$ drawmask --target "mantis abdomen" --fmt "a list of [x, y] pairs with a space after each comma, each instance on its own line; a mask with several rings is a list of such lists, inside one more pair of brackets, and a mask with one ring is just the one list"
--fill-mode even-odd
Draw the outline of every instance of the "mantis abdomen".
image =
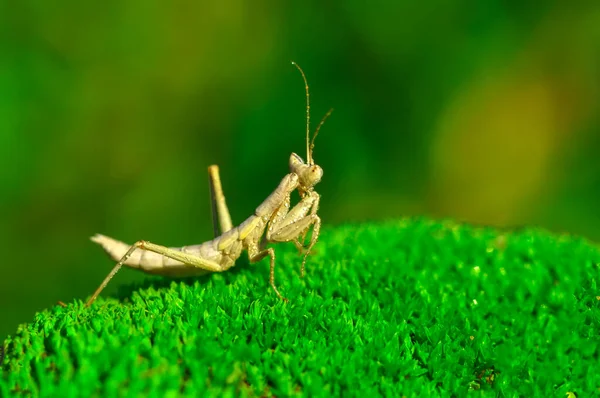
[[[134, 251], [124, 263], [128, 267], [142, 270], [148, 273], [166, 276], [184, 277], [201, 275], [209, 273], [207, 270], [196, 267], [191, 267], [180, 261], [162, 255], [155, 252], [139, 249]], [[234, 265], [235, 258], [239, 257], [241, 253], [241, 245], [238, 253], [234, 256], [232, 252], [226, 253], [217, 249], [218, 241], [212, 240], [197, 245], [193, 245], [170, 249], [177, 251], [204, 258], [205, 259], [220, 264], [224, 271]], [[118, 261], [123, 258], [126, 252], [130, 249], [131, 245], [100, 234], [97, 234], [90, 239], [96, 243], [100, 244], [105, 251], [113, 260]]]

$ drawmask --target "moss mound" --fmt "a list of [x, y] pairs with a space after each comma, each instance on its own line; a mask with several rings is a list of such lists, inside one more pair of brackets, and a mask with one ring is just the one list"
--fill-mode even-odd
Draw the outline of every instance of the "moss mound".
[[581, 396], [599, 395], [600, 289], [596, 286], [600, 275], [600, 250], [582, 238], [554, 235], [535, 229], [508, 232], [424, 219], [408, 219], [390, 222], [324, 228], [315, 254], [309, 258], [306, 278], [298, 278], [301, 260], [292, 244], [277, 246], [276, 279], [282, 293], [291, 300], [286, 305], [269, 288], [267, 260], [252, 266], [242, 259], [233, 271], [192, 280], [150, 282], [146, 288], [132, 288], [118, 298], [101, 298], [88, 310], [79, 301], [64, 308], [57, 306], [36, 315], [32, 322], [21, 326], [4, 343], [5, 354], [0, 375], [0, 395], [87, 396], [223, 396], [328, 396], [332, 395], [437, 396], [564, 396], [571, 391]]

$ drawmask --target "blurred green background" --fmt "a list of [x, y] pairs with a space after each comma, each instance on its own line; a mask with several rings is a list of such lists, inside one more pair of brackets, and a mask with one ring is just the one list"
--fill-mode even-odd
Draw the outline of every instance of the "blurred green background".
[[[90, 295], [113, 264], [87, 237], [99, 232], [129, 242], [144, 239], [167, 245], [197, 244], [212, 237], [206, 166], [218, 163], [234, 223], [240, 223], [273, 190], [286, 172], [291, 151], [304, 156], [305, 100], [302, 79], [289, 60], [296, 60], [306, 71], [311, 89], [313, 127], [330, 107], [336, 108], [317, 139], [314, 157], [324, 170], [320, 215], [326, 224], [426, 215], [499, 226], [539, 225], [552, 230], [600, 239], [600, 117], [600, 2], [450, 1], [411, 2], [311, 1], [302, 2], [250, 1], [101, 2], [0, 0], [0, 251], [0, 339], [15, 331], [17, 324], [31, 319], [35, 310]], [[114, 293], [118, 286], [145, 277], [129, 269], [119, 274], [103, 295]], [[259, 264], [256, 272], [267, 272], [267, 263]]]

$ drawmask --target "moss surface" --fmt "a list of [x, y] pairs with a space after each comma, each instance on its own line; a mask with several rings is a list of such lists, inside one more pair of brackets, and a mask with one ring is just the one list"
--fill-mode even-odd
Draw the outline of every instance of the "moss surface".
[[0, 380], [0, 395], [111, 396], [121, 395], [187, 396], [224, 395], [326, 396], [364, 392], [389, 396], [465, 396], [565, 396], [569, 391], [585, 397], [599, 395], [600, 291], [598, 287], [600, 250], [583, 239], [549, 234], [539, 230], [507, 232], [423, 219], [408, 219], [394, 222], [325, 228], [315, 255], [310, 257], [305, 279], [298, 278], [300, 259], [292, 244], [277, 248], [277, 283], [290, 302], [282, 303], [269, 288], [267, 260], [252, 266], [242, 259], [233, 271], [184, 282], [156, 281], [143, 288], [132, 288], [117, 298], [101, 298], [88, 310], [79, 301], [64, 308], [57, 306], [37, 315], [4, 343], [5, 353]]

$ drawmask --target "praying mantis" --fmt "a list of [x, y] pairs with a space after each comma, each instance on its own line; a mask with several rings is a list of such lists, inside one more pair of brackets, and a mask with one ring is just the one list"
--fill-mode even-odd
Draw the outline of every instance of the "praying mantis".
[[[313, 161], [314, 141], [320, 129], [333, 110], [329, 110], [321, 120], [310, 141], [310, 99], [308, 83], [304, 72], [297, 63], [292, 62], [303, 78], [306, 94], [306, 144], [307, 158], [306, 163], [298, 154], [292, 153], [289, 159], [289, 173], [285, 175], [278, 186], [256, 209], [253, 214], [238, 226], [233, 226], [222, 188], [218, 165], [212, 165], [208, 167], [211, 196], [211, 205], [215, 238], [201, 244], [172, 248], [159, 245], [143, 240], [130, 245], [100, 234], [91, 237], [92, 241], [100, 245], [113, 260], [118, 261], [86, 303], [86, 307], [90, 306], [110, 281], [124, 265], [151, 274], [180, 277], [201, 275], [214, 272], [223, 272], [234, 266], [236, 261], [241, 255], [243, 250], [247, 250], [250, 263], [258, 262], [266, 257], [270, 259], [269, 284], [278, 297], [287, 302], [287, 298], [283, 297], [276, 287], [274, 274], [275, 266], [275, 250], [267, 245], [271, 243], [293, 242], [300, 252], [306, 248], [299, 273], [304, 276], [306, 260], [320, 234], [321, 220], [317, 213], [319, 206], [320, 196], [313, 187], [320, 182], [323, 175], [323, 169]], [[291, 194], [297, 190], [301, 200], [291, 208]], [[312, 226], [312, 233], [308, 246], [304, 246], [305, 237]]]

